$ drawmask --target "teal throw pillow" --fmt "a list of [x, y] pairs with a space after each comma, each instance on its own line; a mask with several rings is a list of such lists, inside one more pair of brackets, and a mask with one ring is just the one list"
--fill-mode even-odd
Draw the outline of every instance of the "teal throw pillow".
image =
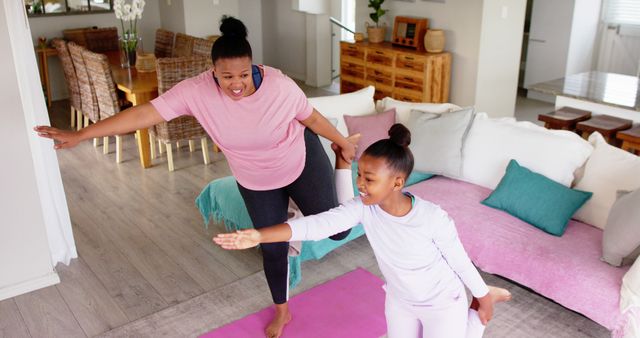
[[[413, 185], [431, 178], [434, 176], [433, 174], [413, 171], [408, 178], [405, 187]], [[356, 181], [357, 179], [358, 165], [357, 161], [353, 160], [351, 168], [352, 172], [352, 182], [355, 196], [359, 195], [358, 194], [357, 184]]]
[[577, 210], [591, 197], [593, 193], [568, 188], [561, 184], [519, 165], [513, 158], [508, 165], [505, 174], [496, 188], [490, 196], [483, 200], [482, 204], [504, 211], [552, 235], [559, 236], [563, 234], [570, 219]]

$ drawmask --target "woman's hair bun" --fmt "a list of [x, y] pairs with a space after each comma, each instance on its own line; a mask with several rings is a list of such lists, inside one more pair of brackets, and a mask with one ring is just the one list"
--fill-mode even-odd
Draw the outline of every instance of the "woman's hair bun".
[[229, 16], [223, 16], [221, 20], [220, 28], [219, 28], [223, 36], [235, 37], [247, 39], [247, 29], [245, 25], [239, 20], [233, 17]]
[[408, 147], [411, 142], [411, 134], [409, 130], [403, 125], [399, 123], [396, 123], [389, 129], [388, 134], [391, 141], [400, 146], [404, 147]]

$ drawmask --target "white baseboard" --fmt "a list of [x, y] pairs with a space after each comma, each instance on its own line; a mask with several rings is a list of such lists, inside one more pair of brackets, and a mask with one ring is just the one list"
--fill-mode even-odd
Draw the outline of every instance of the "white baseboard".
[[20, 283], [7, 286], [0, 289], [0, 301], [30, 292], [42, 288], [60, 283], [60, 280], [58, 275], [54, 270], [46, 275], [25, 281]]
[[532, 90], [528, 90], [527, 93], [527, 98], [550, 103], [555, 103], [556, 97], [555, 95], [551, 94], [543, 93]]

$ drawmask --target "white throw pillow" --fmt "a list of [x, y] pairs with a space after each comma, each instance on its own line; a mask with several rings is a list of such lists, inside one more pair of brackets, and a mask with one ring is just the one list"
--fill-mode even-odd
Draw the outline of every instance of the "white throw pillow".
[[417, 103], [400, 101], [389, 97], [386, 97], [376, 102], [376, 110], [380, 113], [388, 110], [394, 108], [396, 109], [396, 122], [401, 123], [408, 127], [411, 110], [419, 110], [424, 112], [435, 113], [439, 114], [459, 110], [462, 108], [454, 104], [448, 103], [435, 104], [437, 103]]
[[568, 131], [554, 130], [549, 130], [528, 122], [515, 122], [512, 118], [490, 119], [486, 113], [478, 113], [471, 127], [463, 149], [463, 170], [461, 179], [487, 188], [494, 189], [504, 174], [506, 166], [510, 160], [514, 159], [523, 166], [548, 178], [569, 187], [574, 179], [574, 171], [585, 163], [594, 148], [576, 134]]
[[621, 190], [631, 191], [640, 188], [640, 157], [610, 145], [604, 139], [599, 133], [595, 132], [589, 137], [589, 141], [594, 147], [594, 151], [586, 163], [583, 177], [576, 184], [575, 189], [593, 192], [593, 197], [577, 211], [573, 218], [589, 224], [604, 229], [611, 208], [616, 200], [616, 191]]
[[445, 114], [438, 114], [412, 110], [409, 121], [409, 129], [411, 133], [411, 142], [410, 147], [415, 159], [414, 169], [418, 171], [458, 178], [461, 174], [463, 158], [462, 150], [469, 128], [474, 116], [473, 106]]
[[376, 113], [374, 101], [373, 97], [375, 89], [372, 85], [360, 90], [346, 94], [309, 98], [308, 102], [319, 112], [327, 118], [333, 117], [337, 119], [338, 123], [336, 127], [343, 135], [347, 135], [347, 128], [342, 115], [358, 116], [372, 114]]

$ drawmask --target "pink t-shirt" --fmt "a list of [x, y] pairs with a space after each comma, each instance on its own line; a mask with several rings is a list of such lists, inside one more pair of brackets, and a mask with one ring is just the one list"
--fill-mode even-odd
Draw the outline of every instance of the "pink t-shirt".
[[168, 121], [182, 115], [194, 116], [224, 153], [235, 178], [243, 187], [253, 190], [269, 190], [284, 187], [298, 178], [304, 167], [306, 153], [304, 139], [304, 126], [299, 122], [309, 117], [313, 110], [302, 90], [288, 77], [279, 70], [264, 65], [264, 75], [262, 83], [256, 92], [237, 101], [233, 100], [226, 95], [215, 82], [211, 70], [181, 82], [151, 102], [163, 118]]

